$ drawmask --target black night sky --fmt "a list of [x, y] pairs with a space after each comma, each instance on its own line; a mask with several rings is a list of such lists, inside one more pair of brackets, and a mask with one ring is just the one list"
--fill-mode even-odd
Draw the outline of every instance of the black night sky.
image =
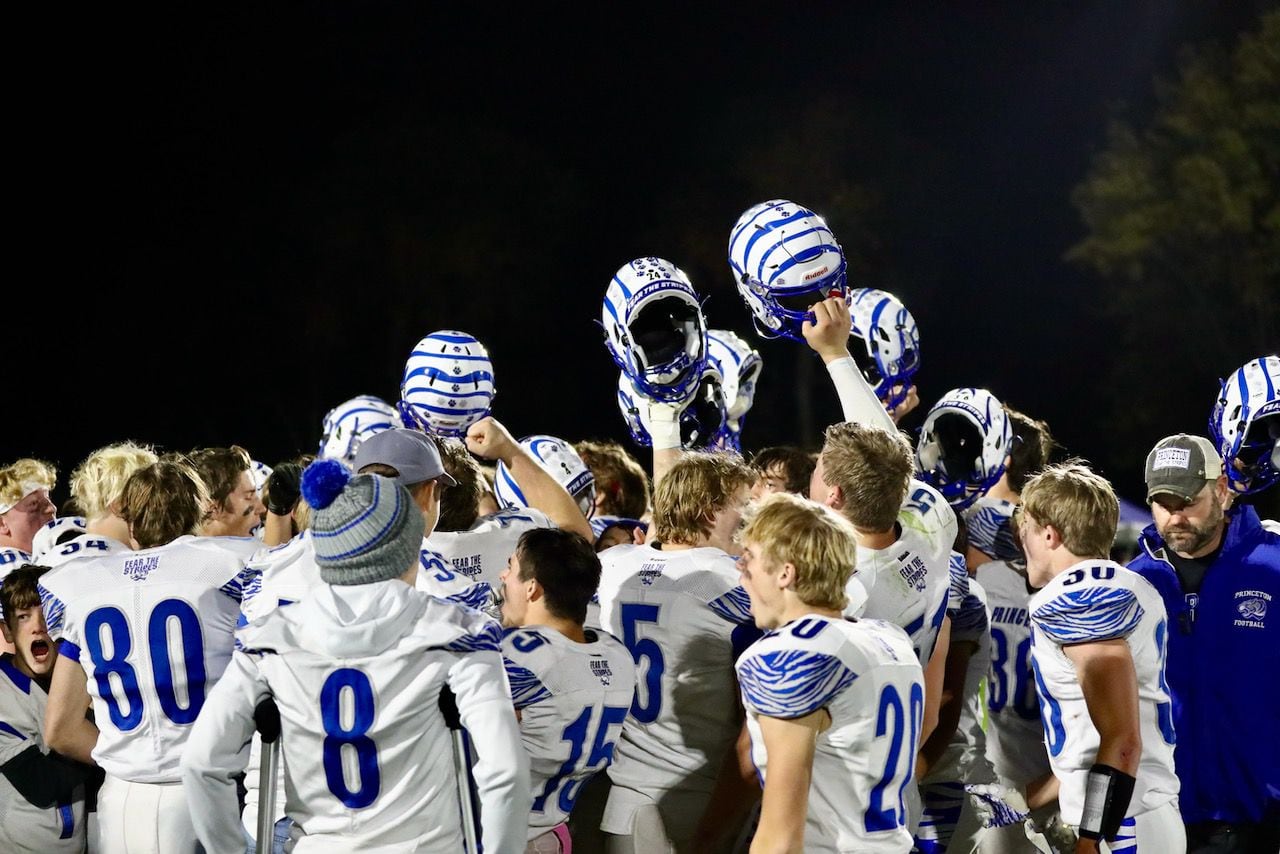
[[[11, 250], [29, 273], [10, 273], [3, 462], [32, 454], [58, 464], [62, 499], [70, 470], [94, 447], [129, 438], [174, 450], [237, 443], [268, 464], [316, 445], [324, 412], [349, 396], [368, 392], [394, 402], [405, 357], [421, 335], [447, 327], [472, 332], [490, 347], [499, 391], [493, 412], [515, 432], [626, 439], [613, 397], [617, 375], [594, 322], [611, 273], [635, 256], [657, 254], [682, 266], [706, 300], [707, 325], [751, 333], [724, 256], [728, 230], [743, 209], [771, 197], [791, 198], [823, 212], [851, 258], [850, 284], [893, 290], [915, 314], [922, 334], [921, 413], [950, 387], [981, 384], [1024, 412], [1047, 419], [1065, 447], [1098, 463], [1128, 497], [1140, 499], [1142, 455], [1158, 437], [1177, 431], [1203, 432], [1219, 378], [1257, 354], [1244, 347], [1230, 364], [1197, 364], [1193, 341], [1144, 389], [1106, 388], [1097, 368], [1126, 354], [1108, 347], [1109, 323], [1098, 311], [1111, 286], [1062, 257], [1085, 230], [1068, 196], [1102, 146], [1113, 115], [1141, 122], [1153, 107], [1153, 80], [1174, 77], [1179, 46], [1216, 41], [1226, 46], [1257, 21], [1257, 4], [1140, 1], [1075, 3], [587, 4], [351, 4], [172, 11], [144, 15], [110, 8], [32, 35], [31, 88], [16, 80], [14, 184], [26, 207]], [[839, 410], [815, 359], [792, 342], [760, 342], [765, 372], [744, 436], [747, 450], [782, 442], [818, 443], [800, 425], [828, 423]], [[1102, 414], [1118, 397], [1159, 409], [1163, 430], [1116, 443]], [[796, 412], [796, 378], [816, 383], [811, 416]]]

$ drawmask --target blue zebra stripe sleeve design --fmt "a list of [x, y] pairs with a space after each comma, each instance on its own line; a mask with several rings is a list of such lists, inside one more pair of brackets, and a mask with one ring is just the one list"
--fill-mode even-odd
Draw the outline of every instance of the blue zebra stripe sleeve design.
[[1002, 506], [979, 505], [967, 517], [969, 544], [998, 560], [1012, 560], [1021, 556], [1014, 540], [1008, 509]]
[[504, 656], [504, 665], [510, 685], [512, 698], [515, 708], [521, 709], [552, 697], [550, 692], [533, 672], [514, 663]]
[[503, 635], [502, 630], [498, 623], [491, 619], [485, 619], [482, 625], [471, 633], [466, 634], [447, 644], [443, 648], [448, 651], [456, 652], [499, 651]]
[[989, 625], [987, 611], [981, 600], [973, 594], [966, 594], [959, 608], [948, 613], [952, 621], [952, 640], [976, 640], [986, 633]]
[[735, 624], [753, 622], [750, 606], [750, 599], [744, 588], [738, 586], [707, 604], [710, 609], [723, 619]]
[[1126, 636], [1136, 629], [1145, 612], [1132, 591], [1121, 588], [1094, 587], [1082, 590], [1065, 592], [1032, 612], [1031, 617], [1033, 624], [1053, 642], [1062, 645], [1114, 639]]
[[963, 556], [953, 551], [949, 559], [949, 612], [958, 609], [965, 598], [969, 593], [969, 579], [966, 562]]
[[219, 588], [222, 593], [238, 603], [250, 600], [261, 591], [261, 573], [255, 569], [247, 567], [239, 571], [237, 575]]
[[758, 714], [780, 718], [796, 718], [809, 714], [824, 706], [858, 677], [838, 659], [832, 655], [795, 650], [778, 650], [750, 656], [739, 663], [737, 670], [744, 703]]
[[447, 601], [452, 601], [476, 610], [483, 610], [490, 602], [492, 589], [488, 583], [480, 582], [472, 585], [462, 592], [446, 597]]
[[65, 616], [65, 604], [41, 585], [37, 587], [46, 623], [47, 631], [51, 636], [61, 632]]

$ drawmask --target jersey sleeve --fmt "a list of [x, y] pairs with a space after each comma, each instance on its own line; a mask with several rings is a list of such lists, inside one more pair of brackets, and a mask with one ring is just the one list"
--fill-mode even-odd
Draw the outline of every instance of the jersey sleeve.
[[966, 562], [963, 556], [953, 551], [950, 556], [948, 567], [949, 571], [948, 615], [953, 617], [953, 612], [959, 609], [964, 599], [969, 594], [969, 579]]
[[735, 586], [730, 590], [707, 603], [708, 607], [721, 618], [736, 625], [749, 624], [754, 624], [754, 619], [751, 612], [749, 596], [743, 587]]
[[551, 698], [551, 694], [535, 672], [516, 663], [504, 655], [503, 662], [510, 686], [512, 702], [515, 708], [522, 709]]
[[57, 595], [38, 582], [37, 588], [48, 633], [53, 638], [57, 638], [62, 635], [66, 612], [66, 605]]
[[218, 588], [220, 592], [238, 603], [243, 604], [246, 599], [252, 600], [261, 590], [262, 576], [260, 571], [252, 567], [244, 566], [236, 571], [234, 575]]
[[778, 718], [799, 718], [820, 709], [858, 677], [836, 656], [811, 650], [785, 649], [770, 649], [757, 652], [749, 650], [736, 665], [744, 706], [758, 714]]
[[1061, 645], [1086, 643], [1126, 637], [1136, 629], [1145, 613], [1133, 590], [1117, 587], [1092, 587], [1066, 591], [1035, 608], [1030, 615], [1034, 627], [1055, 643]]
[[969, 544], [996, 560], [1010, 560], [1021, 556], [1014, 540], [1010, 515], [1010, 505], [1002, 501], [1000, 505], [981, 503], [975, 506], [966, 517]]

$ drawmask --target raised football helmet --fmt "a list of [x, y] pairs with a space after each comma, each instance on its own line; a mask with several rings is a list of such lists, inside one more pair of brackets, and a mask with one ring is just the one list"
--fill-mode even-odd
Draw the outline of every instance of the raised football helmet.
[[[706, 362], [697, 385], [686, 399], [674, 404], [678, 410], [682, 448], [697, 449], [715, 446], [727, 446], [729, 435], [725, 425], [726, 417], [723, 392], [719, 371], [712, 362]], [[623, 373], [619, 378], [618, 405], [634, 442], [643, 447], [652, 447], [649, 420], [649, 403], [660, 402], [649, 398]]]
[[808, 307], [826, 297], [847, 295], [846, 263], [840, 245], [822, 217], [805, 207], [786, 200], [776, 199], [753, 206], [743, 213], [731, 231], [728, 246], [728, 258], [739, 292], [752, 313], [757, 331], [764, 337], [782, 336], [802, 341], [802, 323], [811, 316]]
[[714, 363], [720, 374], [726, 407], [726, 429], [733, 437], [733, 447], [738, 447], [743, 420], [753, 403], [756, 385], [763, 365], [760, 354], [738, 335], [728, 330], [708, 330], [708, 361]]
[[615, 362], [648, 397], [666, 402], [683, 401], [697, 383], [706, 357], [707, 338], [705, 322], [699, 301], [687, 276], [671, 262], [655, 257], [637, 258], [618, 270], [609, 284], [603, 303], [601, 322], [606, 336], [606, 345]]
[[323, 430], [318, 452], [320, 458], [340, 460], [350, 466], [360, 445], [369, 436], [398, 425], [399, 417], [392, 406], [376, 396], [360, 395], [343, 402], [326, 414], [323, 421]]
[[1270, 355], [1249, 361], [1224, 381], [1210, 417], [1209, 428], [1211, 436], [1223, 458], [1225, 471], [1233, 491], [1243, 494], [1257, 493], [1280, 481], [1280, 356]]
[[1012, 439], [1011, 425], [1001, 402], [986, 389], [960, 388], [948, 392], [929, 410], [921, 430], [916, 450], [918, 477], [938, 490], [956, 510], [967, 508], [998, 481], [1004, 471]]
[[493, 367], [486, 348], [473, 336], [461, 331], [443, 330], [428, 334], [415, 345], [406, 362], [401, 388], [400, 412], [405, 426], [414, 427], [440, 436], [463, 437], [469, 426], [489, 414], [495, 392]]
[[869, 288], [860, 288], [849, 291], [852, 334], [863, 341], [863, 349], [851, 348], [856, 362], [876, 394], [891, 411], [906, 398], [919, 365], [919, 332], [914, 318], [898, 298], [888, 292]]
[[[584, 515], [590, 518], [594, 511], [595, 499], [595, 487], [594, 476], [571, 444], [553, 436], [535, 435], [521, 439], [519, 443], [577, 502]], [[494, 485], [495, 496], [502, 507], [526, 507], [528, 503], [522, 491], [504, 463], [500, 459], [496, 466]]]

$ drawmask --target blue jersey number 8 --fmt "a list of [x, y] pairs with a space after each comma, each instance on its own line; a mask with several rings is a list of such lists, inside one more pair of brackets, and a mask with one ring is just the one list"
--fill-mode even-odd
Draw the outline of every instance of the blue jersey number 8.
[[[320, 695], [320, 707], [325, 737], [323, 744], [323, 765], [329, 790], [349, 809], [362, 809], [373, 803], [380, 791], [380, 775], [375, 742], [366, 734], [374, 722], [374, 698], [370, 680], [362, 671], [350, 668], [342, 668], [331, 673], [322, 687]], [[354, 791], [348, 787], [342, 760], [342, 748], [348, 745], [355, 749], [358, 775]], [[342, 724], [342, 694], [345, 689], [351, 691], [353, 713], [350, 728]]]
[[[204, 703], [206, 678], [202, 635], [199, 620], [191, 605], [179, 599], [167, 599], [156, 605], [149, 618], [147, 632], [154, 682], [162, 710], [171, 722], [184, 725], [193, 723]], [[133, 647], [128, 621], [117, 607], [103, 607], [90, 613], [85, 620], [85, 637], [87, 649], [94, 666], [93, 675], [100, 695], [107, 704], [111, 723], [123, 732], [132, 731], [142, 722], [143, 705], [135, 668], [128, 660]], [[170, 656], [169, 620], [176, 620], [179, 628], [188, 701], [186, 709], [180, 706], [176, 693], [173, 666]], [[119, 681], [124, 697], [116, 698], [109, 679], [113, 673]], [[110, 634], [110, 655], [104, 650], [103, 628]], [[123, 699], [128, 711], [121, 705]]]

